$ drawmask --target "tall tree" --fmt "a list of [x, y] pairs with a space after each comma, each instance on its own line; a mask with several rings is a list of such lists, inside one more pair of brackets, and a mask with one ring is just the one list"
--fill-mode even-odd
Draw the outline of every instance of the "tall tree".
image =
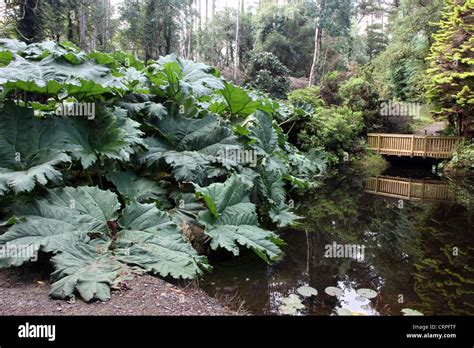
[[474, 58], [473, 54], [474, 26], [474, 0], [446, 0], [446, 7], [442, 14], [442, 19], [439, 24], [439, 30], [434, 36], [435, 41], [431, 49], [431, 54], [428, 59], [431, 63], [428, 72], [431, 81], [428, 95], [437, 108], [435, 114], [448, 119], [451, 124], [456, 126], [457, 135], [466, 135], [470, 132], [474, 116]]
[[[317, 7], [316, 26], [314, 38], [314, 49], [312, 65], [310, 71], [309, 86], [313, 85], [320, 79], [323, 72], [337, 68], [342, 69], [347, 67], [350, 42], [350, 30], [354, 13], [353, 8], [353, 0], [335, 0], [331, 1], [317, 0]], [[338, 60], [342, 66], [338, 66], [332, 63], [329, 70], [326, 66], [329, 61], [327, 56], [331, 52], [332, 57]], [[324, 42], [328, 43], [323, 47]], [[336, 56], [343, 56], [343, 60], [342, 58]], [[333, 44], [330, 47], [329, 43]]]
[[42, 41], [44, 38], [44, 34], [42, 10], [43, 5], [41, 0], [22, 0], [18, 1], [6, 1], [7, 10], [6, 14], [14, 24], [16, 35], [19, 39], [28, 43], [32, 43]]
[[236, 33], [235, 48], [234, 69], [234, 80], [237, 80], [238, 72], [240, 68], [240, 24], [241, 4], [241, 0], [238, 0], [237, 8], [236, 27]]

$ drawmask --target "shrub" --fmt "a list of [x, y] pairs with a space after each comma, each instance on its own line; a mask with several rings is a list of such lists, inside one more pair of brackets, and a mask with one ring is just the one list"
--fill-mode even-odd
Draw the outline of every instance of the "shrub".
[[356, 76], [350, 78], [341, 85], [338, 92], [338, 100], [340, 100], [342, 104], [354, 111], [358, 111], [363, 113], [364, 122], [368, 132], [380, 131], [387, 127], [385, 124], [383, 119], [380, 114], [380, 99], [378, 94], [370, 80], [368, 78], [360, 76]]
[[317, 108], [313, 116], [306, 122], [305, 127], [299, 134], [299, 139], [303, 149], [307, 150], [317, 148], [324, 148], [328, 155], [328, 160], [330, 164], [336, 164], [344, 160], [348, 160], [348, 153], [354, 152], [363, 129], [363, 117], [362, 112], [354, 112], [345, 105], [340, 107], [324, 108]]
[[474, 181], [474, 142], [471, 141], [470, 143], [463, 143], [458, 146], [452, 158], [449, 162], [444, 163], [440, 166], [443, 170], [443, 172], [447, 177], [456, 181], [461, 184], [473, 185]]
[[320, 86], [312, 86], [305, 88], [296, 90], [292, 92], [288, 95], [288, 100], [295, 104], [295, 105], [300, 104], [307, 104], [311, 105], [315, 107], [320, 107], [324, 106], [324, 102], [320, 96]]
[[269, 52], [259, 52], [252, 54], [246, 74], [245, 82], [246, 82], [248, 86], [258, 89], [267, 93], [276, 98], [280, 98], [281, 99], [286, 98], [287, 93], [290, 91], [290, 81], [288, 78], [289, 71], [279, 60], [277, 56]]
[[336, 71], [332, 71], [323, 76], [321, 80], [320, 87], [320, 95], [326, 105], [330, 106], [331, 105], [340, 105], [341, 101], [338, 95], [338, 91], [341, 85], [347, 77], [345, 74]]
[[[110, 298], [111, 288], [132, 277], [138, 269], [166, 278], [189, 279], [199, 277], [211, 269], [206, 256], [198, 254], [191, 243], [197, 233], [205, 234], [210, 250], [225, 250], [236, 257], [244, 247], [250, 249], [268, 263], [282, 256], [282, 241], [276, 233], [263, 227], [286, 227], [298, 219], [287, 202], [287, 188], [307, 189], [324, 168], [324, 162], [312, 152], [308, 158], [291, 144], [276, 120], [282, 117], [279, 103], [223, 81], [214, 69], [204, 64], [168, 56], [144, 64], [120, 52], [109, 54], [98, 52], [88, 54], [69, 44], [46, 43], [27, 45], [17, 41], [0, 39], [0, 58], [5, 66], [0, 71], [0, 180], [0, 249], [11, 248], [44, 252], [52, 255], [51, 297], [66, 299], [78, 292], [85, 301], [96, 299], [104, 301]], [[33, 259], [35, 254], [0, 258], [0, 268], [19, 266]], [[73, 110], [74, 105], [89, 105], [93, 111]], [[67, 114], [57, 114], [58, 107], [71, 106]]]

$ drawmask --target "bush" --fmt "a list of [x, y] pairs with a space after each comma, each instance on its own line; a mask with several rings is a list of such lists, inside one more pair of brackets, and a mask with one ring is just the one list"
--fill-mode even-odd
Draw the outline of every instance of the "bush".
[[358, 141], [364, 128], [362, 112], [354, 112], [346, 106], [340, 107], [324, 108], [317, 108], [313, 116], [306, 123], [304, 128], [299, 135], [299, 140], [303, 149], [324, 148], [328, 155], [328, 162], [333, 165], [348, 159], [348, 153], [354, 153], [358, 146]]
[[451, 160], [449, 162], [441, 164], [440, 166], [444, 173], [447, 177], [456, 181], [460, 184], [468, 185], [472, 186], [474, 183], [474, 142], [472, 141], [468, 143], [463, 143], [458, 146]]
[[386, 120], [380, 116], [380, 100], [379, 95], [375, 89], [373, 84], [368, 78], [360, 76], [356, 76], [350, 78], [340, 86], [337, 99], [341, 101], [342, 105], [344, 105], [355, 111], [363, 112], [364, 123], [368, 132], [374, 132], [381, 131], [389, 126], [383, 121]]
[[320, 96], [320, 86], [312, 86], [305, 88], [296, 90], [292, 92], [288, 95], [288, 100], [295, 104], [295, 105], [300, 104], [307, 104], [311, 105], [315, 107], [320, 107], [324, 106], [324, 102]]
[[341, 101], [339, 98], [338, 93], [340, 86], [347, 78], [346, 74], [341, 73], [336, 71], [332, 71], [323, 76], [321, 80], [320, 87], [320, 95], [326, 105], [330, 106], [333, 105], [340, 105]]
[[265, 92], [276, 98], [284, 99], [290, 90], [290, 80], [288, 79], [289, 71], [279, 60], [277, 56], [269, 52], [252, 53], [248, 68], [246, 72], [245, 82], [249, 86]]
[[[78, 293], [85, 300], [109, 300], [112, 286], [132, 278], [138, 269], [166, 278], [194, 279], [211, 270], [207, 257], [197, 251], [226, 251], [236, 257], [246, 246], [268, 263], [281, 257], [283, 243], [276, 233], [263, 227], [279, 228], [291, 225], [298, 219], [287, 202], [287, 189], [303, 190], [312, 187], [326, 165], [314, 151], [307, 157], [291, 144], [276, 120], [282, 116], [278, 103], [224, 81], [216, 70], [204, 64], [168, 56], [150, 62], [147, 66], [122, 52], [110, 54], [101, 52], [85, 53], [70, 44], [49, 42], [29, 45], [13, 40], [0, 39], [0, 56], [5, 66], [0, 72], [0, 172], [0, 249], [25, 247], [52, 255], [51, 297], [67, 299]], [[14, 257], [0, 257], [0, 268], [19, 266], [31, 260], [30, 256]], [[204, 233], [207, 247], [194, 250]], [[67, 106], [68, 112], [57, 112]]]

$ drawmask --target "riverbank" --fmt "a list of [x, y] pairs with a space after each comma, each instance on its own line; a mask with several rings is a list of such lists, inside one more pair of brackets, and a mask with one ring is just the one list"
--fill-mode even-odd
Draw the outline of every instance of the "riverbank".
[[201, 316], [216, 315], [236, 315], [237, 313], [231, 310], [218, 300], [209, 296], [196, 285], [192, 284], [186, 287], [180, 287], [166, 282], [161, 279], [148, 275], [138, 276], [127, 284], [125, 289], [114, 291], [110, 300], [106, 302], [98, 302], [86, 303], [79, 299], [72, 303], [50, 299], [48, 295], [50, 290], [49, 275], [33, 272], [25, 267], [0, 270], [0, 316], [13, 315], [17, 316], [40, 315], [149, 315], [174, 316], [193, 315]]

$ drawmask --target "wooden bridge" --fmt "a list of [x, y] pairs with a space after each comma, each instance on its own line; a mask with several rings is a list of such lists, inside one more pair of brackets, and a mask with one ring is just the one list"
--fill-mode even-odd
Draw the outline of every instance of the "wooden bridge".
[[381, 154], [388, 155], [430, 158], [450, 158], [457, 143], [464, 139], [461, 137], [451, 137], [429, 136], [402, 134], [394, 134], [368, 133], [368, 139], [369, 149], [377, 152]]
[[422, 179], [414, 179], [386, 176], [380, 176], [376, 177], [372, 177], [365, 182], [365, 192], [383, 196], [398, 198], [409, 200], [426, 201], [434, 201], [455, 202], [455, 195], [449, 187], [448, 184], [442, 181]]

